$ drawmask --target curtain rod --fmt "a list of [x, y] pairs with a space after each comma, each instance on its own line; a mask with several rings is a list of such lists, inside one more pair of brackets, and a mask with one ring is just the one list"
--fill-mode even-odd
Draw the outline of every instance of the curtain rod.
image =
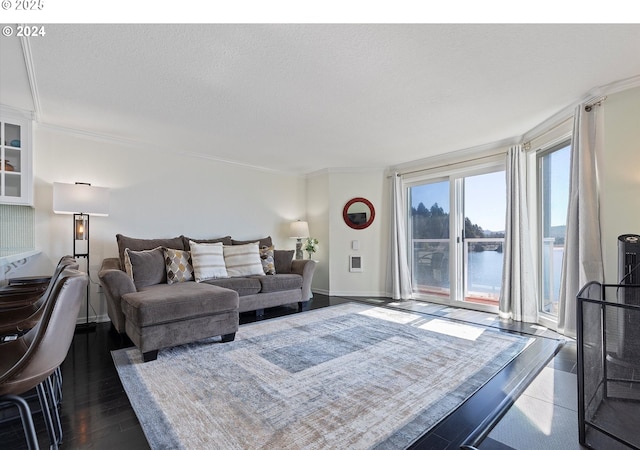
[[603, 102], [607, 100], [608, 96], [602, 96], [586, 104], [584, 108], [586, 112], [590, 112], [595, 106], [600, 106]]
[[[394, 174], [397, 176], [401, 176], [428, 171], [436, 169], [439, 169], [461, 164], [471, 162], [477, 161], [489, 158], [496, 156], [504, 155], [508, 152], [504, 151], [494, 153], [485, 155], [477, 157], [456, 162], [448, 163], [435, 166], [428, 167], [407, 171], [406, 172], [398, 171]], [[388, 178], [392, 177], [394, 175], [389, 175]]]

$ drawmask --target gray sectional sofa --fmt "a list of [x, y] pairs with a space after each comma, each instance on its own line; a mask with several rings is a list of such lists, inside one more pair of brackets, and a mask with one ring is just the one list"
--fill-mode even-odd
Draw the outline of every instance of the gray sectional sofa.
[[[117, 238], [119, 258], [105, 258], [98, 274], [106, 296], [108, 314], [116, 331], [121, 334], [126, 333], [132, 341], [141, 351], [145, 361], [155, 360], [159, 349], [187, 343], [214, 336], [222, 336], [222, 342], [233, 341], [239, 322], [239, 312], [254, 311], [261, 316], [266, 308], [296, 303], [302, 309], [312, 297], [311, 285], [315, 264], [313, 260], [293, 260], [293, 250], [274, 250], [270, 237], [247, 241], [237, 241], [228, 236], [211, 240], [192, 239], [182, 236], [166, 239], [137, 239], [118, 234]], [[263, 250], [269, 249], [270, 264], [266, 274], [261, 273], [248, 276], [235, 276], [185, 281], [177, 280], [166, 257], [166, 249], [174, 249], [178, 253], [190, 251], [190, 243], [245, 247], [254, 241]]]

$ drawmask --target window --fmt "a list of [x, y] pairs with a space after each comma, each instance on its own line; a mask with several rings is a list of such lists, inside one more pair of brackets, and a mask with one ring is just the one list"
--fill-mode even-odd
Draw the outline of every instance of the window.
[[501, 286], [506, 205], [506, 190], [503, 157], [485, 166], [461, 169], [445, 174], [439, 173], [432, 177], [424, 177], [408, 183], [409, 212], [408, 223], [409, 253], [414, 297], [447, 303], [463, 302], [477, 309], [493, 310], [497, 308]]
[[561, 272], [565, 246], [566, 223], [569, 195], [571, 146], [569, 141], [565, 141], [560, 144], [554, 146], [547, 150], [541, 150], [537, 152], [537, 181], [539, 205], [538, 220], [539, 233], [538, 258], [540, 267], [539, 288], [539, 313], [556, 319], [559, 296]]
[[503, 258], [503, 250], [506, 210], [506, 195], [505, 172], [501, 171], [464, 178], [464, 250], [465, 254], [463, 260], [466, 264], [466, 272], [465, 301], [494, 305], [498, 304], [502, 280]]
[[409, 196], [411, 205], [410, 212], [410, 234], [412, 262], [412, 282], [414, 293], [438, 295], [448, 297], [450, 293], [449, 276], [449, 264], [451, 243], [449, 238], [450, 234], [450, 199], [450, 184], [448, 180], [437, 180], [411, 187]]

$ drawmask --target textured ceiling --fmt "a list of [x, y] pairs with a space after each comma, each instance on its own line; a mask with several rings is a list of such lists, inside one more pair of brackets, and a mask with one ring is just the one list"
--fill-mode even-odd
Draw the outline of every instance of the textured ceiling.
[[597, 87], [640, 75], [640, 25], [426, 25], [47, 25], [46, 38], [29, 38], [36, 96], [35, 102], [28, 82], [23, 51], [17, 38], [0, 39], [0, 104], [37, 110], [40, 123], [149, 144], [161, 151], [185, 152], [270, 169], [306, 173], [325, 168], [381, 168], [520, 136]]

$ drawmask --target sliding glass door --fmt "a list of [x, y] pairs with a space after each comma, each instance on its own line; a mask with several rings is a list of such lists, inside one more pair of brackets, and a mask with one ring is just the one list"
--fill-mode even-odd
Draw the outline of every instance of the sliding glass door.
[[412, 282], [414, 293], [434, 295], [448, 300], [450, 293], [449, 275], [450, 269], [449, 264], [451, 247], [450, 234], [450, 184], [448, 180], [435, 180], [410, 188], [410, 218], [408, 222], [410, 229], [410, 253], [412, 260]]
[[409, 247], [414, 297], [447, 303], [465, 302], [479, 309], [496, 309], [499, 299], [503, 261], [504, 228], [506, 209], [505, 178], [504, 166], [500, 165], [488, 168], [468, 170], [446, 176], [416, 181], [409, 186]]
[[464, 301], [480, 304], [497, 306], [499, 298], [502, 280], [503, 258], [503, 250], [506, 210], [506, 195], [505, 172], [501, 171], [466, 177], [464, 181], [464, 201], [463, 258], [462, 262], [466, 272], [464, 278], [465, 282]]

